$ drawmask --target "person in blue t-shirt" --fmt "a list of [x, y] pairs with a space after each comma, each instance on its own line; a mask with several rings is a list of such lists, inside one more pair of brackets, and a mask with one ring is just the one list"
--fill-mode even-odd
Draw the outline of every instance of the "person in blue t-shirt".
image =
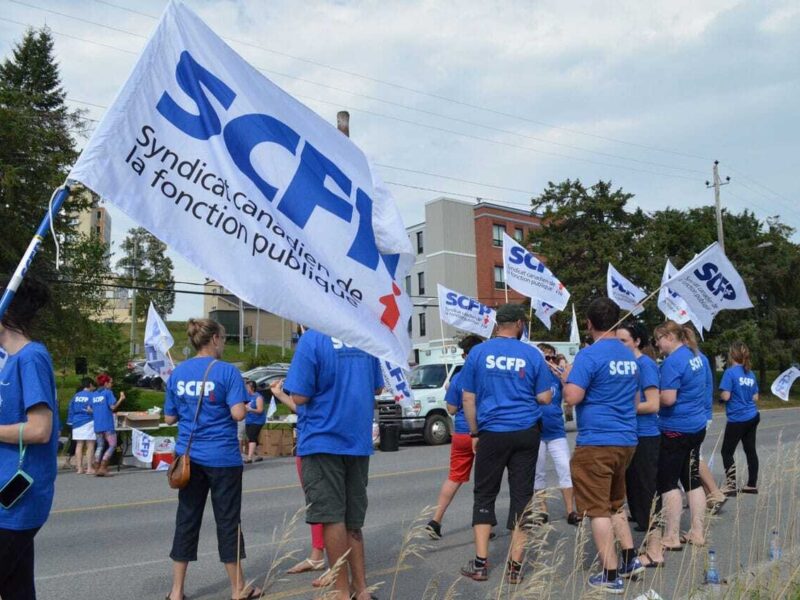
[[248, 453], [245, 463], [262, 462], [262, 457], [253, 458], [260, 433], [267, 420], [264, 398], [256, 389], [256, 382], [250, 379], [246, 383], [247, 397], [245, 425], [248, 442]]
[[93, 425], [96, 437], [96, 446], [94, 467], [96, 471], [95, 475], [99, 477], [112, 477], [107, 468], [117, 446], [117, 438], [115, 426], [115, 414], [119, 407], [125, 399], [125, 392], [120, 392], [119, 401], [112, 392], [113, 380], [108, 374], [104, 373], [97, 377], [97, 390], [92, 398], [91, 411], [93, 415]]
[[481, 344], [471, 351], [462, 370], [459, 381], [463, 389], [462, 398], [464, 414], [476, 452], [475, 463], [473, 514], [472, 520], [476, 554], [461, 570], [462, 575], [477, 581], [488, 580], [487, 560], [491, 528], [496, 524], [495, 503], [504, 473], [507, 468], [510, 500], [507, 528], [512, 531], [510, 557], [506, 567], [506, 578], [511, 585], [522, 581], [521, 565], [525, 541], [524, 529], [531, 521], [529, 505], [533, 494], [533, 482], [540, 440], [542, 411], [539, 405], [549, 403], [552, 397], [549, 374], [541, 353], [531, 346], [519, 340], [526, 320], [525, 310], [520, 305], [506, 304], [498, 308], [496, 314], [496, 337]]
[[[29, 277], [23, 280], [0, 323], [0, 345], [8, 356], [0, 371], [0, 490], [0, 598], [9, 599], [35, 599], [34, 566], [34, 537], [47, 520], [52, 506], [57, 468], [59, 414], [52, 361], [45, 346], [30, 339], [37, 313], [49, 302], [49, 291], [45, 285]], [[24, 472], [33, 481], [26, 490], [23, 477], [18, 471]], [[8, 281], [0, 282], [0, 288], [5, 288]]]
[[750, 349], [742, 342], [734, 342], [729, 348], [729, 367], [724, 373], [719, 387], [721, 400], [725, 402], [727, 421], [721, 451], [722, 459], [726, 474], [726, 495], [733, 495], [737, 494], [737, 482], [734, 455], [737, 446], [741, 440], [748, 467], [748, 484], [739, 490], [743, 493], [754, 494], [758, 493], [757, 486], [759, 463], [756, 447], [756, 432], [761, 417], [755, 403], [759, 397], [759, 389], [756, 377], [751, 368]]
[[[446, 511], [462, 484], [469, 482], [475, 455], [472, 446], [472, 441], [462, 407], [462, 386], [460, 380], [461, 372], [452, 376], [445, 397], [446, 407], [449, 414], [454, 415], [454, 431], [451, 437], [450, 466], [448, 478], [443, 482], [438, 498], [436, 510], [433, 517], [426, 526], [426, 530], [431, 538], [435, 540], [442, 539], [441, 523]], [[476, 335], [468, 335], [458, 343], [462, 351], [462, 356], [465, 360], [473, 348], [483, 342], [483, 338]]]
[[189, 483], [179, 491], [175, 530], [170, 557], [173, 561], [173, 581], [168, 600], [180, 600], [184, 598], [185, 581], [189, 562], [196, 561], [200, 529], [209, 491], [217, 528], [218, 553], [230, 581], [230, 597], [236, 600], [260, 597], [262, 591], [247, 584], [239, 561], [247, 556], [241, 530], [242, 462], [237, 433], [237, 422], [245, 420], [247, 396], [242, 376], [234, 366], [221, 360], [225, 343], [225, 329], [212, 319], [189, 319], [187, 333], [190, 342], [197, 352], [195, 356], [179, 364], [169, 378], [165, 396], [164, 412], [166, 424], [177, 424], [176, 455], [188, 454], [191, 465]]
[[[81, 390], [74, 395], [69, 404], [66, 424], [72, 427], [72, 438], [76, 443], [75, 453], [77, 474], [96, 474], [93, 465], [96, 436], [94, 429], [94, 422], [91, 407], [96, 387], [92, 378], [84, 377], [81, 383]], [[86, 455], [87, 469], [83, 468], [83, 460], [84, 448], [86, 448]]]
[[[658, 471], [658, 491], [661, 496], [660, 501], [663, 505], [665, 522], [662, 543], [665, 550], [681, 549], [681, 543], [705, 544], [704, 520], [706, 499], [699, 473], [700, 448], [706, 432], [707, 390], [707, 370], [696, 349], [690, 346], [693, 338], [688, 335], [685, 328], [673, 321], [667, 321], [655, 329], [654, 337], [660, 351], [666, 357], [661, 366], [660, 375], [660, 398], [659, 425], [662, 435]], [[678, 485], [680, 481], [687, 496], [691, 517], [690, 530], [682, 537], [679, 530], [682, 507], [681, 494]]]
[[[623, 578], [642, 572], [644, 568], [637, 557], [628, 521], [622, 509], [626, 499], [625, 472], [634, 454], [638, 440], [636, 415], [639, 395], [638, 366], [634, 354], [619, 341], [612, 329], [619, 321], [619, 307], [608, 297], [593, 299], [587, 310], [587, 329], [594, 342], [577, 354], [573, 363], [561, 376], [564, 385], [563, 396], [566, 403], [576, 408], [578, 427], [575, 450], [571, 463], [572, 476], [579, 513], [591, 518], [592, 533], [601, 561], [602, 571], [589, 577], [588, 583], [592, 587], [620, 594], [624, 587]], [[622, 551], [621, 565], [614, 547], [615, 536], [619, 541]]]
[[[629, 320], [617, 329], [617, 338], [634, 353], [638, 365], [639, 387], [639, 402], [637, 406], [637, 431], [638, 443], [634, 455], [626, 472], [626, 490], [630, 515], [637, 524], [637, 531], [648, 531], [655, 526], [653, 515], [653, 501], [656, 496], [657, 484], [657, 472], [661, 436], [658, 424], [660, 378], [658, 365], [648, 353], [652, 353], [652, 348], [645, 326]], [[655, 536], [647, 536], [647, 545], [644, 553], [638, 557], [644, 566], [654, 568], [663, 565], [663, 553], [660, 543], [655, 543]]]
[[329, 564], [334, 565], [349, 550], [346, 563], [350, 568], [339, 568], [334, 585], [337, 600], [352, 598], [363, 600], [370, 598], [366, 578], [362, 529], [366, 515], [369, 457], [373, 453], [372, 428], [376, 395], [382, 392], [384, 381], [378, 359], [337, 339], [313, 330], [307, 330], [300, 339], [284, 384], [297, 409], [298, 421], [297, 455], [301, 457], [303, 487], [306, 498], [306, 522], [323, 524], [325, 544]]
[[567, 442], [562, 405], [562, 383], [555, 373], [563, 372], [564, 367], [558, 367], [556, 348], [548, 343], [540, 343], [537, 347], [541, 350], [550, 371], [549, 376], [551, 384], [552, 400], [550, 404], [542, 405], [542, 432], [535, 473], [534, 493], [540, 496], [541, 513], [535, 519], [544, 523], [549, 521], [546, 502], [540, 493], [547, 487], [546, 466], [546, 457], [549, 452], [557, 473], [559, 487], [561, 491], [568, 523], [576, 526], [583, 520], [575, 508], [573, 488], [570, 471], [570, 450]]

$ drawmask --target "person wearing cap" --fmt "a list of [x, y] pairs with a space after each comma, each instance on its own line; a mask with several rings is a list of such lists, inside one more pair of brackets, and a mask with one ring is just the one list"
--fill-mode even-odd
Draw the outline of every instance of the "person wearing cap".
[[[587, 329], [595, 343], [577, 353], [573, 364], [559, 375], [564, 383], [563, 396], [566, 403], [577, 408], [578, 434], [571, 464], [571, 472], [578, 512], [590, 518], [593, 538], [599, 554], [602, 571], [589, 577], [589, 586], [609, 593], [624, 594], [624, 579], [643, 572], [645, 568], [637, 557], [629, 524], [623, 509], [626, 498], [625, 475], [638, 444], [637, 407], [639, 400], [639, 370], [634, 353], [617, 338], [613, 330], [619, 319], [619, 307], [609, 298], [603, 297], [592, 300], [587, 311]], [[620, 565], [615, 548], [615, 538], [621, 543], [622, 561]]]
[[476, 581], [488, 580], [487, 561], [491, 528], [496, 525], [495, 504], [504, 473], [507, 469], [510, 499], [507, 528], [512, 531], [510, 558], [506, 568], [508, 584], [516, 584], [522, 581], [521, 571], [525, 537], [523, 527], [530, 519], [530, 502], [533, 495], [534, 475], [540, 441], [542, 411], [538, 405], [550, 403], [552, 396], [547, 368], [540, 352], [531, 346], [520, 341], [526, 315], [521, 305], [507, 304], [498, 308], [496, 315], [496, 337], [475, 347], [468, 356], [459, 380], [463, 389], [462, 404], [476, 455], [474, 480], [473, 525], [476, 554], [461, 570], [461, 574]]

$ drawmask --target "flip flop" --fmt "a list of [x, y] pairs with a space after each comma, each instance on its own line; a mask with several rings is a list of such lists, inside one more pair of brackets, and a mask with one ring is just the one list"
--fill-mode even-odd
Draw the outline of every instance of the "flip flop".
[[740, 493], [745, 494], [758, 494], [758, 489], [756, 488], [752, 488], [744, 487], [740, 489]]
[[683, 546], [676, 546], [676, 547], [664, 545], [663, 544], [662, 549], [665, 551], [676, 552], [680, 552], [684, 550]]
[[287, 574], [299, 574], [314, 571], [321, 571], [325, 569], [325, 558], [317, 561], [307, 558], [305, 559], [286, 571]]
[[639, 558], [640, 562], [643, 557], [647, 559], [649, 562], [643, 565], [646, 568], [661, 568], [665, 566], [665, 561], [656, 561], [650, 557], [646, 551], [644, 554], [639, 554]]
[[231, 598], [231, 600], [251, 600], [255, 598], [259, 597], [263, 595], [263, 591], [256, 588], [252, 588], [247, 595], [242, 597], [236, 598]]
[[706, 545], [705, 542], [701, 544], [694, 541], [686, 535], [682, 534], [680, 538], [681, 545], [682, 544], [692, 545], [698, 547], [703, 547]]

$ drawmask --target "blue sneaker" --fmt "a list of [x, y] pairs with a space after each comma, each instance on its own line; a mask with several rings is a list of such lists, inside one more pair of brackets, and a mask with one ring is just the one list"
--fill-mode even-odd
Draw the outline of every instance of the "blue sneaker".
[[624, 594], [624, 583], [621, 577], [617, 577], [615, 581], [607, 579], [605, 573], [601, 572], [596, 575], [590, 576], [588, 580], [588, 583], [590, 587], [614, 594]]
[[642, 564], [638, 557], [634, 557], [628, 564], [621, 564], [618, 568], [618, 575], [622, 578], [629, 578], [644, 572], [645, 568]]

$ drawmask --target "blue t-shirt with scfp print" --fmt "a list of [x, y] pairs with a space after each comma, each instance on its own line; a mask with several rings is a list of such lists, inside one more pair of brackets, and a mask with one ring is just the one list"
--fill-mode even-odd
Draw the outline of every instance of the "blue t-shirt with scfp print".
[[662, 406], [659, 411], [659, 426], [662, 432], [696, 433], [706, 428], [707, 384], [706, 370], [701, 356], [695, 354], [689, 347], [682, 345], [673, 351], [662, 363], [660, 372], [661, 382], [661, 390], [676, 390], [676, 402], [670, 407]]
[[[190, 460], [204, 466], [213, 467], [230, 467], [243, 465], [239, 448], [237, 421], [231, 416], [231, 408], [247, 401], [247, 394], [241, 374], [233, 365], [219, 360], [211, 367], [206, 381], [204, 398], [200, 409], [190, 452]], [[212, 361], [211, 357], [204, 356], [191, 358], [178, 365], [169, 378], [164, 407], [165, 416], [178, 417], [178, 434], [176, 444], [176, 454], [184, 454], [191, 433], [206, 369]]]
[[308, 402], [297, 407], [298, 425], [297, 456], [304, 456], [321, 453], [352, 456], [368, 456], [373, 453], [372, 432], [376, 391], [383, 388], [384, 382], [379, 360], [363, 351], [314, 330], [308, 330], [301, 336], [283, 387], [288, 392], [309, 398]]
[[547, 442], [566, 437], [562, 405], [562, 385], [560, 380], [548, 370], [547, 374], [550, 381], [550, 388], [552, 392], [552, 399], [550, 404], [541, 405], [542, 415], [542, 427], [541, 440]]
[[[639, 371], [639, 387], [640, 395], [639, 399], [640, 403], [646, 402], [645, 393], [645, 389], [654, 388], [658, 394], [660, 386], [659, 368], [655, 361], [646, 355], [642, 354], [637, 360]], [[647, 414], [637, 414], [637, 433], [638, 437], [645, 437], [660, 436], [660, 431], [658, 424], [658, 412]]]
[[638, 442], [636, 411], [636, 394], [639, 386], [638, 365], [633, 352], [616, 339], [604, 338], [598, 340], [577, 354], [567, 380], [585, 390], [584, 399], [576, 406], [579, 426], [576, 446], [636, 446]]
[[445, 396], [445, 400], [446, 404], [456, 407], [458, 410], [454, 417], [454, 433], [465, 434], [470, 433], [469, 428], [463, 410], [463, 389], [460, 382], [461, 372], [454, 374], [451, 380]]
[[463, 367], [460, 380], [463, 390], [476, 394], [476, 411], [479, 431], [506, 432], [530, 429], [541, 419], [542, 410], [535, 396], [550, 389], [549, 372], [542, 355], [538, 350], [516, 339], [504, 337], [499, 337], [485, 341], [471, 350]]
[[720, 385], [720, 390], [730, 392], [730, 398], [725, 404], [728, 422], [737, 423], [749, 421], [759, 414], [753, 396], [759, 392], [759, 388], [755, 374], [751, 371], [746, 371], [742, 365], [735, 365], [724, 372]]
[[706, 370], [705, 374], [706, 376], [706, 418], [707, 422], [711, 421], [713, 417], [714, 382], [714, 374], [709, 360], [706, 355], [698, 351], [698, 355], [702, 358], [704, 366]]
[[[27, 444], [22, 468], [33, 480], [33, 484], [10, 509], [0, 508], [0, 529], [19, 531], [41, 527], [46, 521], [52, 505], [57, 468], [57, 454], [60, 425], [54, 373], [50, 356], [46, 348], [38, 342], [30, 342], [15, 354], [9, 354], [5, 364], [0, 371], [0, 425], [11, 425], [28, 421], [27, 412], [38, 405], [45, 405], [52, 413], [52, 430], [48, 442], [40, 444]], [[17, 472], [20, 454], [18, 442], [10, 443], [0, 442], [0, 486], [5, 485]]]
[[92, 399], [92, 407], [95, 433], [115, 432], [115, 417], [111, 407], [116, 403], [116, 398], [111, 390], [107, 388], [103, 388], [96, 391]]
[[88, 390], [83, 390], [76, 393], [71, 400], [68, 408], [67, 423], [74, 429], [79, 428], [93, 421], [93, 415], [88, 409], [92, 406], [92, 402], [95, 392]]

